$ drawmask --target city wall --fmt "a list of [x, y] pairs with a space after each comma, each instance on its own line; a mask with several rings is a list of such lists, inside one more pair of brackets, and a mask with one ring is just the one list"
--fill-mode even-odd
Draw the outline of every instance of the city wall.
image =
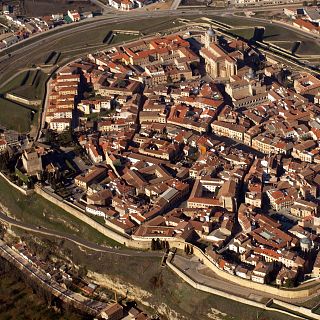
[[[37, 185], [35, 188], [35, 192], [46, 199], [64, 210], [73, 216], [87, 224], [102, 234], [127, 247], [140, 250], [146, 250], [151, 249], [151, 239], [140, 239], [132, 240], [130, 236], [123, 234], [123, 235], [112, 229], [112, 223], [108, 224], [109, 228], [99, 223], [77, 208], [68, 203], [62, 198], [47, 191], [46, 191]], [[305, 289], [289, 289], [285, 290], [253, 282], [228, 273], [218, 268], [201, 249], [191, 244], [187, 244], [193, 248], [193, 254], [205, 265], [220, 277], [224, 279], [245, 287], [263, 292], [268, 288], [268, 291], [276, 296], [290, 299], [299, 298], [305, 298], [319, 291], [319, 286], [315, 286]], [[167, 239], [171, 249], [172, 247], [184, 250], [186, 243], [185, 241], [175, 238]], [[10, 185], [25, 195], [29, 195], [34, 191], [30, 190], [24, 190], [13, 183], [4, 175], [0, 172], [0, 176], [4, 178]]]
[[[205, 265], [209, 268], [216, 274], [220, 277], [226, 280], [237, 284], [241, 286], [256, 290], [263, 292], [262, 293], [268, 290], [268, 292], [275, 295], [275, 296], [292, 299], [297, 298], [305, 298], [318, 291], [319, 287], [315, 286], [307, 289], [303, 289], [299, 290], [295, 289], [280, 289], [251, 281], [252, 280], [247, 280], [232, 274], [227, 273], [227, 272], [220, 269], [216, 266], [213, 263], [203, 251], [197, 247], [191, 244], [187, 244], [191, 247], [193, 247], [193, 254]], [[183, 250], [186, 243], [183, 241], [174, 240], [176, 241], [169, 241], [171, 247], [175, 247]]]
[[[283, 310], [275, 308], [269, 307], [269, 303], [265, 304], [250, 300], [231, 294], [221, 291], [205, 285], [199, 283], [195, 281], [178, 268], [172, 264], [169, 257], [166, 262], [169, 268], [175, 273], [182, 279], [194, 288], [208, 293], [213, 294], [229, 299], [233, 300], [237, 302], [252, 306], [257, 308], [270, 311], [274, 311], [282, 313], [291, 317], [294, 317], [301, 320], [301, 316], [297, 316], [290, 312]], [[311, 310], [305, 308], [292, 305], [293, 304], [286, 303], [276, 299], [272, 299], [270, 302], [276, 303], [278, 305], [300, 313], [301, 314], [309, 317], [312, 319], [320, 319], [320, 316], [311, 312]]]
[[49, 193], [45, 191], [40, 187], [36, 185], [35, 192], [56, 205], [90, 226], [95, 229], [102, 234], [130, 248], [141, 249], [151, 249], [151, 241], [134, 241], [128, 236], [122, 235], [117, 232], [110, 229], [104, 226], [88, 216], [84, 213], [79, 210], [74, 208], [66, 202], [61, 198], [57, 196], [53, 196]]
[[6, 99], [20, 103], [21, 103], [28, 106], [40, 106], [42, 101], [43, 100], [38, 100], [28, 99], [17, 95], [12, 93], [6, 93], [5, 96]]
[[273, 299], [273, 302], [279, 306], [283, 307], [292, 311], [297, 312], [311, 318], [318, 319], [320, 319], [320, 315], [318, 315], [312, 312], [311, 310], [304, 307], [293, 305], [277, 299]]
[[34, 194], [34, 191], [30, 189], [24, 189], [20, 187], [14, 183], [1, 172], [0, 173], [0, 177], [1, 177], [14, 188], [23, 194], [27, 196], [32, 194], [33, 192]]

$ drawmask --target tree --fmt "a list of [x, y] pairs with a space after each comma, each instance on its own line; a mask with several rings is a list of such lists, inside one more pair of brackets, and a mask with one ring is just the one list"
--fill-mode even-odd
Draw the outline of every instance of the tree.
[[284, 287], [291, 288], [295, 287], [296, 285], [296, 280], [291, 278], [290, 278], [286, 280], [284, 284]]
[[47, 130], [45, 134], [45, 139], [47, 143], [51, 143], [55, 141], [55, 133], [53, 131], [49, 130]]
[[58, 141], [61, 145], [65, 146], [70, 145], [73, 141], [72, 129], [70, 126], [69, 128], [63, 131], [58, 137]]
[[152, 239], [151, 242], [151, 250], [154, 250], [152, 251], [156, 250], [156, 243], [155, 239]]
[[0, 154], [0, 171], [8, 171], [9, 163], [9, 153], [10, 152], [6, 151]]

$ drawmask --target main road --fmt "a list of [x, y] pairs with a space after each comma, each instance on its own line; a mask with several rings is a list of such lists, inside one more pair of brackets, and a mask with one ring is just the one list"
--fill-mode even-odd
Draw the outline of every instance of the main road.
[[[80, 33], [85, 31], [87, 32], [105, 26], [112, 29], [115, 24], [146, 20], [150, 19], [150, 26], [153, 18], [170, 17], [174, 18], [186, 16], [190, 17], [193, 16], [195, 17], [204, 15], [209, 16], [233, 15], [246, 9], [240, 8], [232, 8], [215, 9], [207, 8], [184, 8], [176, 10], [164, 10], [148, 11], [140, 9], [135, 11], [125, 12], [121, 12], [107, 11], [104, 15], [93, 18], [90, 20], [86, 20], [56, 28], [40, 34], [36, 35], [29, 39], [24, 40], [16, 44], [11, 47], [0, 52], [0, 81], [4, 82], [14, 73], [26, 67], [26, 64], [31, 64], [35, 57], [39, 56], [43, 51], [43, 54], [55, 50], [55, 42], [67, 37], [74, 35], [75, 37]], [[280, 25], [281, 27], [289, 29], [302, 34], [306, 37], [315, 40], [317, 36], [300, 31], [293, 27]], [[254, 19], [259, 23], [270, 23], [270, 21], [262, 19]], [[267, 9], [260, 6], [260, 8], [253, 8], [252, 11], [263, 11]], [[280, 7], [269, 7], [268, 11], [278, 11]], [[247, 21], [253, 18], [240, 17]], [[89, 36], [87, 41], [90, 41]]]

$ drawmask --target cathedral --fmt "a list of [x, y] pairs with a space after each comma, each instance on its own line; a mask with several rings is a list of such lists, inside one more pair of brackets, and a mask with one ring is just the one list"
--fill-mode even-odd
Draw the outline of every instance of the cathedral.
[[218, 43], [217, 35], [211, 27], [207, 31], [204, 36], [204, 47], [200, 51], [200, 55], [204, 58], [205, 62], [206, 70], [207, 74], [211, 76], [214, 79], [218, 78], [221, 79], [228, 79], [232, 76], [236, 75], [238, 70], [237, 61], [243, 58], [241, 52], [237, 50], [229, 53], [222, 48]]

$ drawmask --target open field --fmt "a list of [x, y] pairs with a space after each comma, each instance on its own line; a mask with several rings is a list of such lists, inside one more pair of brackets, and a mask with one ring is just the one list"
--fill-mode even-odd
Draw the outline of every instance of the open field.
[[2, 98], [0, 98], [0, 124], [8, 129], [15, 130], [19, 132], [26, 133], [30, 130], [32, 123], [36, 118], [34, 114], [31, 109], [26, 108], [18, 104]]
[[86, 0], [82, 1], [54, 0], [49, 1], [47, 0], [24, 0], [24, 8], [26, 16], [38, 16], [49, 15], [55, 13], [65, 13], [69, 10], [77, 9], [81, 12], [88, 11], [93, 11], [97, 10], [97, 6]]
[[12, 80], [8, 82], [5, 86], [1, 86], [0, 89], [0, 94], [3, 94], [10, 91], [11, 90], [13, 90], [21, 86], [24, 82], [27, 76], [27, 72], [21, 72], [13, 78], [12, 79]]
[[135, 36], [134, 35], [122, 34], [115, 34], [110, 43], [111, 44], [119, 44], [126, 41], [134, 40]]
[[48, 77], [49, 76], [45, 74], [40, 70], [29, 70], [27, 73], [26, 77], [20, 87], [17, 88], [11, 91], [13, 93], [24, 98], [31, 99], [43, 99], [45, 87], [45, 83]]
[[151, 34], [155, 32], [159, 32], [167, 30], [167, 29], [179, 26], [177, 19], [168, 17], [161, 17], [161, 18], [145, 19], [141, 20], [137, 23], [136, 21], [125, 23], [127, 24], [119, 23], [115, 24], [113, 29], [134, 30], [140, 31], [144, 33], [145, 34]]
[[[0, 95], [10, 92], [24, 98], [42, 100], [44, 96], [45, 84], [48, 76], [40, 70], [31, 70], [20, 73], [0, 89]], [[13, 101], [2, 98], [0, 98], [0, 124], [6, 127], [6, 128], [15, 130], [19, 132], [28, 132], [32, 124], [36, 124], [37, 116], [37, 108], [22, 105]]]
[[[307, 40], [303, 40], [301, 43], [300, 47], [298, 48], [297, 53], [299, 55], [320, 55], [320, 47], [319, 40], [316, 46], [313, 41]], [[318, 56], [318, 63], [320, 63], [320, 59]]]
[[103, 244], [111, 246], [119, 245], [118, 243], [106, 237], [84, 223], [53, 204], [42, 197], [35, 194], [27, 197], [23, 195], [12, 187], [7, 184], [3, 178], [0, 178], [0, 203], [4, 211], [9, 211], [16, 219], [38, 226], [47, 227], [48, 229], [60, 231], [69, 234], [73, 234], [88, 240], [99, 244]]

